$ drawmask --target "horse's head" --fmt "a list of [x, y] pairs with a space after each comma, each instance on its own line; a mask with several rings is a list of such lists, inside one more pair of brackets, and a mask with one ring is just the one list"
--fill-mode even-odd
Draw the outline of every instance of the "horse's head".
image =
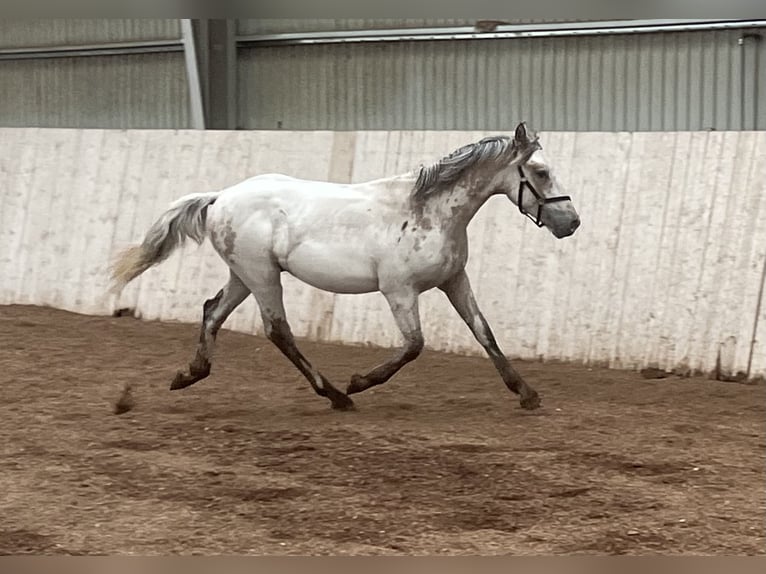
[[580, 225], [580, 219], [569, 196], [563, 194], [552, 168], [545, 157], [537, 137], [532, 138], [523, 122], [516, 127], [513, 145], [514, 155], [511, 162], [514, 172], [505, 191], [511, 201], [528, 217], [540, 227], [547, 227], [555, 237], [560, 238], [571, 236]]

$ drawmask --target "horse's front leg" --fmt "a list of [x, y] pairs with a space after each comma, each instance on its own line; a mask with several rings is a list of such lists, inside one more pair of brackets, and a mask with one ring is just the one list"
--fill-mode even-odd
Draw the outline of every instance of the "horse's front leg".
[[480, 310], [475, 299], [466, 271], [462, 270], [445, 284], [439, 287], [447, 296], [455, 309], [471, 330], [476, 339], [485, 349], [509, 390], [520, 396], [520, 405], [526, 409], [537, 409], [540, 405], [540, 399], [536, 391], [526, 383], [516, 370], [512, 367], [505, 355], [501, 351], [487, 322]]
[[404, 289], [397, 291], [384, 293], [391, 309], [396, 322], [405, 340], [404, 346], [389, 360], [377, 366], [365, 375], [354, 374], [346, 390], [347, 394], [357, 393], [386, 382], [406, 364], [418, 357], [424, 347], [424, 342], [421, 330], [418, 308], [418, 293], [411, 289]]

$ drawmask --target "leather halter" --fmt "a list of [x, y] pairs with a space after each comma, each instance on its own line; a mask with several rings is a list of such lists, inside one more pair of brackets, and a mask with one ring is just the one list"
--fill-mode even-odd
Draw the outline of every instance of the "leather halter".
[[[539, 227], [545, 226], [541, 220], [543, 208], [547, 204], [565, 201], [571, 201], [571, 197], [567, 195], [556, 196], [552, 197], [545, 197], [540, 194], [529, 181], [521, 167], [517, 166], [520, 178], [518, 193], [517, 205], [520, 212], [531, 220]], [[524, 209], [523, 205], [524, 193], [525, 188], [529, 190], [535, 198], [537, 206], [537, 213], [534, 215]]]

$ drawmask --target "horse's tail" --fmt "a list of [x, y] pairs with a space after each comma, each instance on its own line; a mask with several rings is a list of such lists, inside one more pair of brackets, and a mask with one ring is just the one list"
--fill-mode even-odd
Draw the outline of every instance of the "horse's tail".
[[148, 230], [142, 243], [127, 249], [119, 255], [112, 267], [113, 291], [118, 293], [131, 281], [151, 267], [164, 261], [188, 237], [201, 244], [205, 237], [206, 231], [205, 227], [207, 208], [215, 202], [221, 192], [207, 192], [187, 195], [175, 201]]

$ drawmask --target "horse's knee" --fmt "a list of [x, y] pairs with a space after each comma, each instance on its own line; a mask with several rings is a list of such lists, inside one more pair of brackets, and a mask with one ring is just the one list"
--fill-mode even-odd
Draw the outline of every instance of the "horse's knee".
[[279, 347], [279, 342], [281, 338], [276, 327], [271, 323], [269, 322], [264, 324], [264, 333], [267, 339]]

